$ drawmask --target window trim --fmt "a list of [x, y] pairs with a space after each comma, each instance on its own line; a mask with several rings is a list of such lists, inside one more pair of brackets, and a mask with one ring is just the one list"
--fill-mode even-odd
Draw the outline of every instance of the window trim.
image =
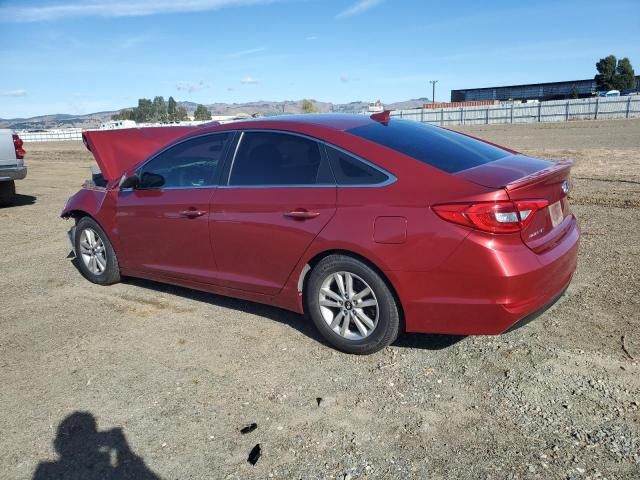
[[[277, 129], [245, 129], [235, 131], [241, 133], [238, 137], [234, 152], [229, 164], [226, 174], [227, 180], [226, 184], [220, 184], [218, 188], [230, 189], [241, 188], [360, 188], [383, 187], [387, 186], [397, 181], [397, 177], [381, 167], [349, 151], [318, 138], [296, 132]], [[321, 155], [328, 165], [333, 177], [333, 183], [313, 184], [276, 184], [254, 185], [230, 185], [231, 174], [233, 169], [240, 144], [244, 137], [245, 132], [270, 133], [276, 133], [300, 137], [306, 139], [311, 140], [319, 144]], [[342, 152], [380, 172], [388, 178], [385, 181], [372, 184], [338, 184], [325, 147], [329, 147]]]
[[[167, 146], [154, 154], [148, 158], [135, 169], [136, 175], [140, 176], [145, 166], [170, 149], [192, 140], [196, 140], [205, 137], [227, 134], [229, 134], [229, 138], [223, 149], [215, 174], [215, 185], [201, 186], [169, 187], [153, 188], [137, 188], [134, 190], [147, 191], [189, 190], [196, 189], [211, 189], [221, 187], [222, 173], [226, 165], [226, 161], [230, 147], [236, 139], [237, 130], [227, 130], [218, 132], [209, 132], [187, 138]], [[128, 189], [122, 189], [119, 191], [134, 191], [133, 187]]]

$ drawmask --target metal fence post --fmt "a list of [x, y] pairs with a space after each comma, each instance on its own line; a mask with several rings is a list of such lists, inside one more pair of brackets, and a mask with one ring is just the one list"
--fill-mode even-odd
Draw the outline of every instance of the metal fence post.
[[420, 116], [421, 120], [420, 120], [422, 124], [423, 122], [424, 124], [424, 108], [422, 108], [420, 114], [421, 112], [421, 118]]
[[596, 97], [595, 109], [595, 113], [594, 118], [596, 121], [598, 118], [599, 100], [599, 99], [600, 98]]
[[538, 106], [538, 122], [541, 122], [541, 111], [542, 105], [539, 101]]
[[487, 125], [489, 122], [489, 107], [487, 107], [485, 114], [485, 119]]
[[462, 106], [460, 109], [460, 124], [463, 125], [464, 125], [464, 109]]
[[569, 119], [569, 113], [570, 103], [568, 100], [566, 104], [565, 121], [568, 121]]
[[400, 119], [404, 118], [403, 117], [403, 112], [404, 111], [400, 110]]
[[443, 126], [444, 122], [444, 108], [441, 108], [440, 123], [441, 126]]
[[513, 100], [511, 104], [510, 117], [510, 123], [513, 124], [514, 114], [514, 105]]
[[631, 98], [633, 97], [629, 96], [627, 102], [626, 114], [626, 118], [628, 119], [630, 114]]

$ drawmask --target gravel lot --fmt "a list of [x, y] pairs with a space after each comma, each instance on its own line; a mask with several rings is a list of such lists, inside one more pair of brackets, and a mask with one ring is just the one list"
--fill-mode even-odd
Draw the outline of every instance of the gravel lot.
[[[565, 297], [549, 311], [522, 329], [497, 337], [445, 337], [406, 334], [392, 347], [369, 357], [348, 356], [327, 348], [306, 319], [283, 310], [133, 279], [107, 288], [85, 281], [66, 258], [68, 223], [57, 217], [67, 197], [79, 188], [93, 160], [80, 143], [27, 144], [28, 179], [18, 183], [19, 205], [0, 210], [0, 478], [32, 478], [40, 462], [57, 462], [39, 467], [38, 479], [54, 471], [79, 474], [76, 478], [98, 478], [107, 464], [120, 465], [119, 478], [244, 478], [581, 478], [638, 479], [640, 470], [640, 120], [529, 125], [468, 127], [466, 132], [543, 157], [576, 159], [572, 205], [583, 231], [578, 272]], [[250, 450], [259, 443], [263, 452], [255, 467], [246, 462]], [[254, 421], [258, 429], [243, 435], [238, 430]], [[89, 460], [94, 470], [79, 470]], [[100, 433], [92, 431], [92, 417]]]

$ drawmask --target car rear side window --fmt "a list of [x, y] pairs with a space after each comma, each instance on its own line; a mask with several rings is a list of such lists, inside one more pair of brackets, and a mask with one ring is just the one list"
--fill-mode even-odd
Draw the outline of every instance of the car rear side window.
[[328, 184], [335, 185], [326, 161], [322, 155], [319, 144], [314, 140], [300, 136], [276, 132], [253, 132], [249, 131], [243, 133], [232, 167], [229, 180], [229, 185], [242, 186], [316, 185]]
[[346, 132], [382, 145], [414, 158], [427, 164], [450, 173], [458, 172], [500, 159], [509, 155], [508, 151], [464, 135], [434, 126], [412, 121], [392, 119], [387, 125], [377, 122], [354, 128]]
[[327, 146], [326, 149], [336, 181], [338, 185], [369, 185], [380, 184], [388, 180], [389, 177], [375, 168], [352, 156], [340, 150]]
[[222, 159], [226, 146], [231, 137], [231, 133], [221, 133], [219, 134], [207, 135], [182, 142], [165, 150], [143, 166], [140, 175], [143, 185], [146, 177], [153, 176], [156, 183], [158, 176], [162, 177], [161, 188], [195, 188], [212, 186], [216, 184], [216, 174]]

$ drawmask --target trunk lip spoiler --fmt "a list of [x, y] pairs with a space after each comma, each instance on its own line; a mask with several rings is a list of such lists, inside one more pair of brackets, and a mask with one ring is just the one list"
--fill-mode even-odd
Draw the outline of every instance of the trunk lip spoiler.
[[553, 161], [552, 165], [548, 167], [532, 173], [513, 181], [504, 186], [507, 191], [511, 191], [525, 186], [529, 186], [545, 179], [548, 175], [571, 169], [575, 162], [574, 160], [566, 159], [565, 160]]

